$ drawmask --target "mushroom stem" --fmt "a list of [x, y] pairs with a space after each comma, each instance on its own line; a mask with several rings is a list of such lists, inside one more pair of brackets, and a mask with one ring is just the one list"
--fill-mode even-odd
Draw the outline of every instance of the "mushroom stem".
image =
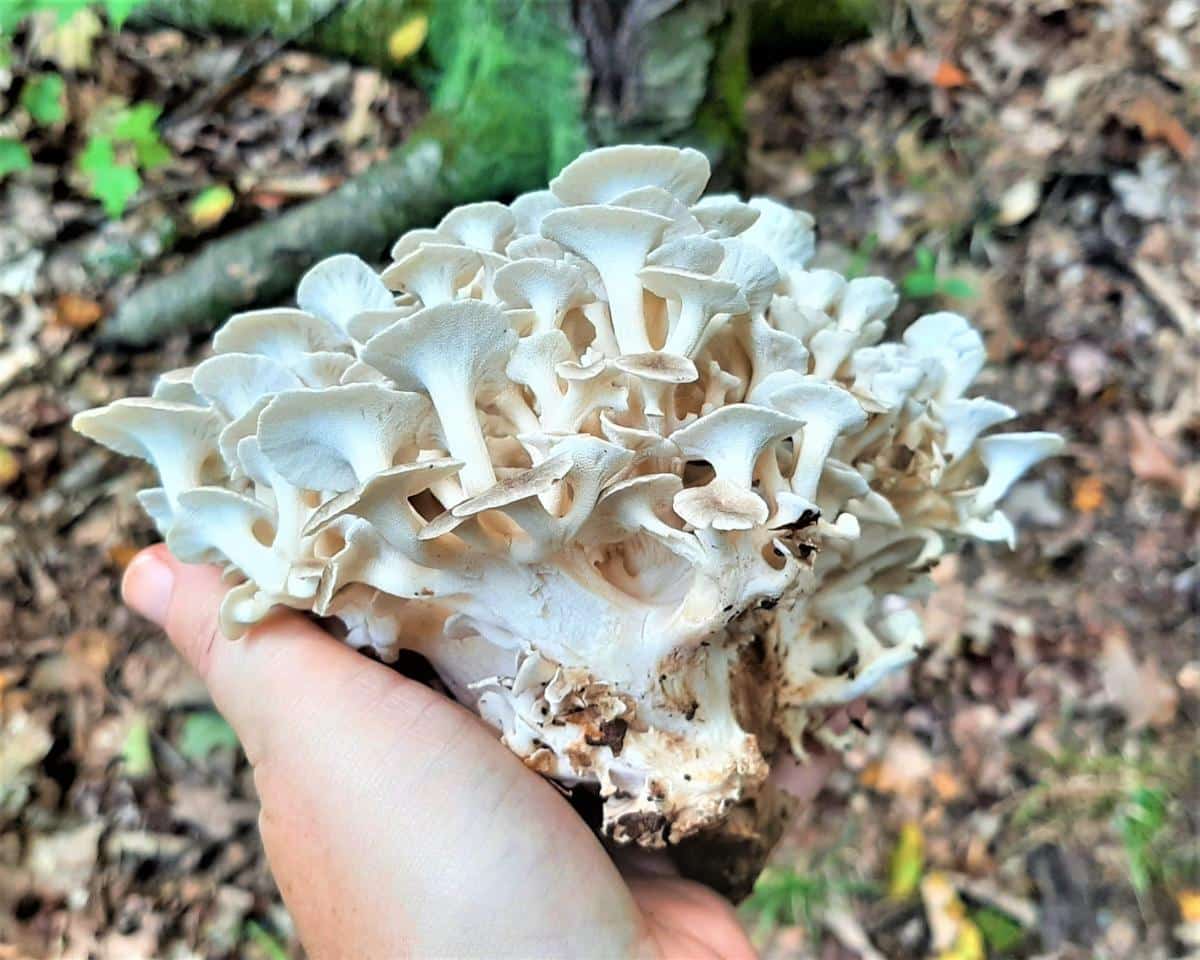
[[473, 392], [467, 382], [438, 378], [427, 384], [430, 397], [442, 426], [443, 437], [450, 456], [462, 461], [464, 465], [459, 475], [467, 496], [473, 496], [495, 484], [496, 479], [490, 455], [478, 417]]

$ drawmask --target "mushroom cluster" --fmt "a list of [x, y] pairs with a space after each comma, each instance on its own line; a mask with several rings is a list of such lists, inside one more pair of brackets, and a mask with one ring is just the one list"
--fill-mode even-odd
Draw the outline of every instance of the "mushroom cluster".
[[963, 536], [1011, 543], [1015, 530], [997, 505], [1016, 478], [1062, 445], [1049, 433], [981, 434], [1015, 415], [1007, 405], [964, 395], [986, 359], [980, 335], [958, 314], [922, 315], [896, 342], [882, 340], [898, 295], [888, 280], [812, 269], [813, 219], [765, 198], [702, 197], [710, 167], [701, 152], [651, 145], [592, 150], [569, 165], [544, 191], [456, 208], [435, 227], [402, 235], [382, 275], [349, 254], [323, 260], [300, 281], [297, 308], [238, 313], [215, 336], [210, 359], [162, 376], [150, 398], [125, 399], [75, 417], [76, 429], [115, 450], [151, 462], [162, 482], [139, 496], [171, 550], [184, 561], [223, 564], [234, 581], [221, 610], [222, 629], [235, 638], [280, 605], [342, 620], [347, 642], [392, 659], [404, 648], [425, 656], [456, 698], [482, 716], [530, 767], [565, 784], [595, 784], [603, 801], [603, 829], [612, 839], [657, 847], [720, 824], [762, 792], [772, 760], [787, 751], [801, 758], [821, 715], [856, 698], [914, 657], [923, 635], [908, 600], [927, 588], [926, 571]]

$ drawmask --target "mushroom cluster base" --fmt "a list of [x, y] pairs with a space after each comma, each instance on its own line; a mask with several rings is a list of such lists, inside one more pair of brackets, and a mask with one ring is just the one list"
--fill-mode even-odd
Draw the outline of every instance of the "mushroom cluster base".
[[819, 721], [913, 659], [924, 638], [909, 601], [929, 590], [927, 570], [963, 537], [1011, 543], [1015, 530], [997, 505], [1014, 480], [1062, 443], [1049, 433], [985, 433], [1016, 415], [1008, 406], [965, 394], [985, 361], [982, 339], [963, 317], [945, 311], [920, 317], [896, 341], [883, 339], [898, 296], [890, 281], [812, 269], [813, 219], [768, 199], [702, 194], [710, 173], [705, 156], [691, 149], [630, 145], [591, 151], [572, 163], [544, 191], [456, 208], [436, 227], [402, 235], [382, 275], [351, 255], [318, 263], [298, 285], [298, 306], [237, 314], [215, 335], [210, 359], [163, 375], [150, 398], [127, 399], [76, 416], [76, 429], [117, 451], [152, 462], [161, 481], [139, 497], [176, 557], [224, 565], [233, 583], [221, 609], [222, 629], [236, 638], [280, 605], [342, 620], [347, 641], [390, 660], [409, 649], [427, 658], [456, 699], [476, 711], [529, 767], [565, 785], [591, 785], [603, 802], [601, 831], [614, 842], [672, 849], [685, 868], [730, 891], [744, 890], [778, 830], [783, 810], [767, 781], [773, 761], [788, 753], [802, 762], [814, 739], [838, 746]]

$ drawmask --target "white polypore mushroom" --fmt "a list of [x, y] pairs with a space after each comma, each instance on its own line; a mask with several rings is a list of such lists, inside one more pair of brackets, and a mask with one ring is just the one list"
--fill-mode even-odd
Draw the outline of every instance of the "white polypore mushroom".
[[566, 311], [593, 300], [582, 271], [578, 267], [561, 261], [526, 258], [505, 265], [496, 272], [493, 282], [495, 294], [512, 307], [530, 307], [538, 317], [533, 333], [539, 333], [557, 329]]
[[257, 435], [260, 449], [277, 472], [297, 487], [315, 491], [343, 492], [355, 488], [377, 472], [390, 468], [402, 449], [415, 447], [425, 430], [430, 411], [429, 403], [421, 394], [393, 390], [374, 384], [354, 384], [317, 390], [295, 390], [278, 393], [259, 414]]
[[640, 353], [650, 349], [643, 313], [643, 288], [637, 277], [650, 250], [657, 246], [671, 221], [657, 214], [625, 208], [594, 205], [569, 207], [549, 213], [542, 221], [542, 234], [591, 263], [602, 279], [617, 345], [622, 353]]
[[495, 483], [495, 474], [476, 408], [479, 394], [496, 393], [509, 384], [503, 372], [517, 339], [498, 307], [481, 301], [467, 300], [441, 304], [398, 319], [396, 323], [372, 337], [362, 350], [363, 359], [385, 372], [401, 390], [422, 390], [428, 394], [438, 415], [449, 455], [463, 462], [462, 481], [468, 495], [478, 494]]
[[680, 150], [672, 147], [639, 145], [622, 145], [596, 149], [584, 154], [566, 166], [550, 184], [550, 190], [561, 203], [575, 206], [587, 204], [607, 204], [623, 194], [644, 187], [661, 187], [686, 205], [694, 204], [700, 196], [710, 176], [710, 168], [707, 158], [700, 152], [690, 148]]
[[736, 313], [745, 312], [748, 308], [739, 285], [700, 274], [662, 267], [644, 267], [638, 274], [643, 286], [652, 293], [666, 300], [678, 303], [662, 350], [667, 353], [690, 357], [700, 342], [711, 319], [717, 314], [723, 312]]
[[[465, 246], [442, 243], [423, 243], [418, 248], [387, 268], [381, 278], [386, 286], [413, 292], [426, 308], [453, 301], [457, 292], [478, 270], [482, 262], [479, 252]], [[368, 311], [372, 316], [378, 312]]]
[[174, 508], [183, 492], [204, 482], [206, 470], [217, 453], [216, 440], [221, 421], [213, 409], [151, 399], [131, 398], [117, 401], [106, 407], [77, 414], [72, 421], [73, 428], [80, 433], [124, 455], [147, 460], [157, 471], [168, 503]]
[[367, 311], [390, 309], [393, 305], [394, 297], [377, 273], [358, 257], [349, 254], [328, 257], [310, 269], [300, 281], [297, 290], [297, 301], [301, 309], [332, 323], [344, 331], [349, 331], [349, 323], [354, 316]]
[[813, 503], [826, 459], [839, 436], [862, 428], [866, 423], [866, 415], [858, 401], [845, 388], [814, 378], [799, 379], [771, 395], [770, 400], [773, 407], [795, 418], [804, 425], [791, 476], [791, 492], [801, 501]]
[[682, 490], [674, 498], [674, 510], [685, 520], [698, 529], [741, 530], [765, 523], [768, 513], [766, 502], [752, 490], [755, 467], [766, 447], [799, 429], [800, 421], [769, 408], [745, 404], [734, 404], [719, 409], [672, 433], [671, 439], [685, 456], [704, 460], [712, 466], [716, 477], [706, 486]]

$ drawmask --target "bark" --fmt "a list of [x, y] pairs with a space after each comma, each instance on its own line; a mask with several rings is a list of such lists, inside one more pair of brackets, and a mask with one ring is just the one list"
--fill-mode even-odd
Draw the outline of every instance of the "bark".
[[103, 339], [143, 347], [176, 332], [206, 330], [231, 313], [263, 302], [290, 298], [298, 276], [321, 257], [349, 251], [373, 259], [404, 230], [434, 222], [453, 204], [453, 188], [443, 166], [446, 146], [438, 137], [421, 134], [411, 139], [390, 158], [321, 199], [207, 245], [180, 270], [148, 282], [123, 303], [103, 331]]

